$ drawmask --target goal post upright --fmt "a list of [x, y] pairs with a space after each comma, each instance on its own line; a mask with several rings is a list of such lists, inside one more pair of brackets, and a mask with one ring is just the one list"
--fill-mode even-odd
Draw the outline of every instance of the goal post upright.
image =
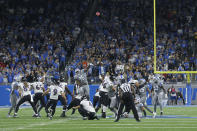
[[191, 101], [192, 91], [191, 82], [190, 75], [193, 74], [197, 74], [197, 71], [157, 71], [157, 55], [156, 50], [157, 52], [156, 43], [156, 0], [153, 0], [153, 5], [154, 21], [154, 73], [157, 74], [185, 74], [187, 75], [186, 88], [186, 100], [187, 104], [186, 102], [187, 105], [191, 105]]

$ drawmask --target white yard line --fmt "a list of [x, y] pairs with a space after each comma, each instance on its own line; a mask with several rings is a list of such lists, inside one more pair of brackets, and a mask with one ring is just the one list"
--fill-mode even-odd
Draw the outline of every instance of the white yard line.
[[28, 128], [30, 128], [42, 126], [54, 124], [62, 123], [67, 121], [69, 120], [63, 119], [59, 120], [54, 120], [43, 122], [29, 124], [25, 125], [25, 123], [23, 126], [8, 128], [4, 128], [3, 130], [7, 131], [20, 130]]
[[66, 119], [62, 120], [64, 119], [60, 120], [53, 120], [45, 122], [35, 123], [24, 126], [16, 128], [19, 129], [17, 130], [24, 129], [34, 127], [44, 126], [47, 125], [56, 124], [68, 121]]

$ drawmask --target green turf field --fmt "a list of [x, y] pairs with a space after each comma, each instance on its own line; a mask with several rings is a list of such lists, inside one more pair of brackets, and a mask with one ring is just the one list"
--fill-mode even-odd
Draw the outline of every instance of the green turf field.
[[[118, 123], [114, 123], [114, 118], [112, 117], [106, 119], [94, 120], [83, 120], [80, 116], [76, 110], [75, 114], [71, 116], [71, 111], [67, 112], [67, 118], [60, 118], [59, 116], [61, 113], [62, 108], [58, 108], [54, 117], [53, 120], [49, 120], [46, 115], [43, 109], [41, 113], [42, 117], [40, 118], [31, 118], [33, 112], [31, 108], [24, 108], [19, 110], [18, 114], [19, 118], [7, 118], [8, 108], [0, 108], [0, 131], [13, 131], [17, 130], [22, 131], [36, 131], [40, 130], [53, 131], [59, 131], [61, 130], [72, 131], [121, 131], [130, 130], [135, 131], [133, 130], [140, 131], [180, 131], [178, 130], [185, 131], [197, 131], [197, 107], [166, 107], [164, 110], [164, 115], [161, 119], [158, 115], [158, 118], [154, 119], [150, 118], [151, 114], [148, 113], [148, 118], [141, 119], [140, 123], [136, 122], [133, 118], [127, 118], [121, 119]], [[113, 113], [108, 112], [109, 117]]]

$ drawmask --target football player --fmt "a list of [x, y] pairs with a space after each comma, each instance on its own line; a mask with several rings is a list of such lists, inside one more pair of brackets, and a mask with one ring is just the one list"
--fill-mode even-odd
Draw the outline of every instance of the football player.
[[18, 86], [18, 82], [13, 82], [11, 85], [10, 95], [10, 99], [11, 107], [10, 108], [7, 116], [10, 117], [12, 117], [10, 115], [13, 109], [15, 109], [17, 104], [18, 97], [16, 91], [17, 91], [19, 87]]
[[139, 82], [139, 86], [137, 86], [138, 88], [138, 94], [140, 98], [140, 103], [142, 103], [145, 109], [146, 108], [150, 113], [154, 113], [147, 107], [146, 101], [147, 99], [146, 95], [146, 91], [148, 91], [149, 95], [148, 93], [148, 98], [151, 94], [151, 92], [147, 84], [146, 85], [146, 80], [144, 79], [140, 79]]
[[106, 118], [106, 115], [107, 107], [109, 103], [109, 99], [108, 92], [110, 90], [107, 89], [108, 83], [107, 82], [109, 78], [106, 74], [106, 76], [102, 75], [101, 78], [102, 83], [100, 84], [99, 89], [100, 93], [99, 91], [100, 99], [100, 100], [102, 111], [102, 117], [105, 118]]
[[82, 97], [82, 99], [80, 103], [81, 104], [75, 107], [72, 108], [74, 109], [78, 109], [78, 110], [81, 115], [82, 117], [83, 115], [83, 119], [86, 120], [86, 118], [89, 120], [94, 120], [95, 119], [99, 120], [96, 114], [96, 112], [91, 102], [92, 101], [87, 100], [87, 98], [86, 97]]
[[109, 109], [113, 112], [116, 117], [117, 114], [117, 110], [116, 109], [117, 105], [117, 101], [116, 90], [117, 89], [115, 85], [114, 87], [113, 81], [113, 77], [111, 76], [109, 76], [109, 79], [105, 82], [107, 82], [106, 87], [108, 90], [108, 97], [110, 101], [109, 105]]
[[22, 83], [21, 83], [17, 86], [19, 86], [19, 94], [21, 97], [21, 98], [17, 104], [15, 110], [14, 117], [17, 117], [17, 113], [19, 109], [19, 106], [25, 102], [28, 101], [31, 105], [35, 113], [35, 116], [38, 117], [39, 117], [37, 111], [36, 107], [31, 97], [31, 90], [30, 85], [26, 82]]
[[[72, 100], [68, 107], [67, 107], [66, 111], [70, 110], [71, 108], [76, 106], [80, 105], [80, 102], [83, 94], [81, 89], [80, 86], [75, 83], [73, 95], [74, 93], [75, 95]], [[75, 109], [73, 109], [72, 114], [76, 113], [75, 112]]]
[[138, 112], [138, 116], [141, 117], [142, 117], [142, 111], [144, 115], [144, 117], [146, 117], [146, 113], [143, 103], [141, 103], [141, 102], [140, 98], [141, 100], [140, 96], [136, 95], [135, 100], [135, 105]]
[[[45, 110], [50, 119], [52, 120], [53, 116], [55, 113], [56, 107], [58, 100], [58, 96], [61, 95], [63, 95], [61, 96], [65, 99], [63, 100], [66, 100], [65, 96], [63, 92], [62, 88], [59, 87], [59, 84], [57, 80], [55, 79], [53, 79], [54, 84], [48, 87], [48, 89], [42, 94], [44, 95], [48, 94], [50, 91], [50, 96], [49, 100], [46, 105]], [[51, 107], [50, 110], [49, 112], [49, 107]]]
[[[38, 101], [40, 101], [40, 105], [38, 109], [38, 114], [40, 117], [40, 112], [43, 107], [45, 107], [46, 103], [45, 105], [45, 100], [43, 94], [44, 90], [45, 92], [44, 83], [44, 78], [43, 78], [41, 79], [40, 80], [40, 81], [32, 83], [31, 85], [32, 85], [34, 91], [34, 95], [33, 99], [34, 101], [34, 105], [37, 105]], [[35, 117], [35, 114], [32, 116]]]
[[160, 108], [160, 115], [163, 115], [163, 104], [162, 104], [164, 92], [165, 94], [165, 98], [167, 98], [167, 94], [165, 93], [167, 93], [165, 89], [166, 88], [164, 88], [162, 83], [158, 77], [154, 77], [152, 81], [151, 80], [152, 84], [152, 90], [151, 88], [152, 96], [152, 100], [154, 108], [153, 117], [154, 119], [156, 116], [156, 112], [157, 104], [159, 104]]
[[75, 70], [75, 74], [74, 78], [78, 86], [79, 84], [81, 90], [82, 90], [81, 94], [83, 91], [83, 96], [86, 96], [88, 100], [90, 98], [89, 95], [89, 87], [86, 73], [84, 69], [81, 70], [77, 69]]
[[[100, 108], [101, 104], [100, 106], [100, 100], [99, 89], [96, 89], [96, 92], [93, 98], [93, 107], [95, 108]], [[96, 106], [97, 104], [97, 107]]]
[[[62, 82], [65, 80], [61, 79], [61, 82], [59, 86], [60, 86], [61, 89], [62, 87], [63, 93], [63, 94], [65, 97], [66, 98], [66, 95], [67, 93], [72, 96], [73, 99], [75, 97], [73, 95], [68, 88], [68, 87], [66, 82]], [[58, 96], [58, 100], [60, 100], [60, 101], [63, 106], [62, 115], [61, 113], [60, 117], [65, 117], [66, 115], [65, 114], [67, 107], [67, 99], [66, 99], [63, 98], [62, 95], [60, 95]]]

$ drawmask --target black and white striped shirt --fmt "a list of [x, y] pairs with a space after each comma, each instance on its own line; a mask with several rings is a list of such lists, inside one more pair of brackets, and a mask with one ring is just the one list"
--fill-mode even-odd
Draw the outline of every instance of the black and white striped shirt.
[[120, 88], [124, 93], [127, 92], [131, 92], [129, 93], [133, 92], [131, 90], [130, 84], [124, 83], [120, 86]]

